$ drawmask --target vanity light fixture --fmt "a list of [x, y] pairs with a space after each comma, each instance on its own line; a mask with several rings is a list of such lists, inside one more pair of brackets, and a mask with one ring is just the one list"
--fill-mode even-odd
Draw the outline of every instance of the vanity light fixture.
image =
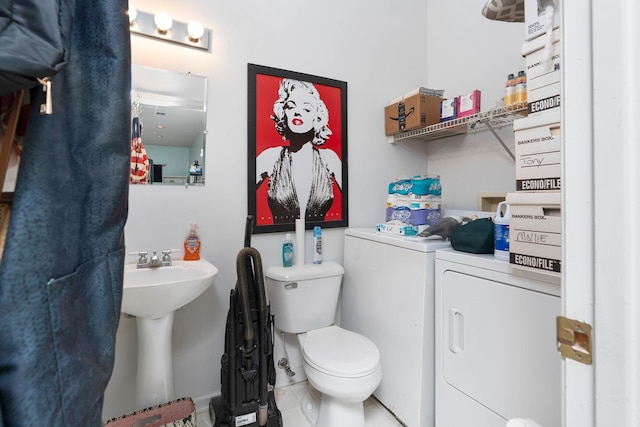
[[203, 24], [198, 21], [190, 21], [187, 26], [187, 30], [189, 37], [190, 41], [194, 42], [198, 42], [204, 34], [205, 30]]
[[128, 10], [128, 14], [130, 27], [135, 25], [136, 23], [137, 14], [137, 10], [134, 5], [130, 4], [129, 3]]
[[153, 14], [138, 10], [131, 4], [129, 4], [128, 13], [131, 33], [187, 46], [205, 50], [209, 50], [210, 42], [210, 35], [211, 31], [203, 26], [199, 21], [192, 21], [188, 23], [174, 20], [168, 12], [160, 12]]
[[154, 22], [158, 32], [164, 36], [169, 32], [173, 25], [173, 20], [170, 15], [166, 12], [159, 12], [154, 15]]

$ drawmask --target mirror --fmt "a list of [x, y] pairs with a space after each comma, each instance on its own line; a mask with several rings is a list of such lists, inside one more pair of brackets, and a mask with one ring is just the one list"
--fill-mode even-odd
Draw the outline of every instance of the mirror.
[[[134, 178], [134, 170], [138, 170], [137, 158], [134, 166], [134, 138], [132, 138], [132, 183], [144, 184], [179, 185], [204, 185], [205, 175], [206, 115], [207, 82], [206, 77], [164, 70], [132, 64], [132, 115], [135, 125], [135, 117], [139, 118], [141, 144], [135, 155], [141, 159], [140, 167], [148, 171]], [[148, 157], [148, 167], [144, 162], [142, 152]], [[132, 137], [137, 136], [133, 125]]]

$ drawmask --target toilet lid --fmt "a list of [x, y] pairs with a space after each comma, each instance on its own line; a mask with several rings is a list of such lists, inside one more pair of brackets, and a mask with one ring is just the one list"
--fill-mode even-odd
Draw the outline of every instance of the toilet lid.
[[303, 354], [306, 361], [315, 368], [331, 375], [347, 377], [357, 377], [364, 376], [378, 369], [380, 356], [379, 351], [375, 344], [367, 338], [354, 332], [346, 330], [336, 326], [330, 326], [308, 332], [304, 343]]

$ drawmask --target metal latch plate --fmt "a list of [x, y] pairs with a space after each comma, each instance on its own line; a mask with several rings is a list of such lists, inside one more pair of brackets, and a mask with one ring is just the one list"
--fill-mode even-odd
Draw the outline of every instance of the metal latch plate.
[[586, 323], [571, 319], [561, 316], [557, 316], [557, 338], [558, 350], [563, 357], [571, 359], [587, 365], [592, 365], [592, 326]]

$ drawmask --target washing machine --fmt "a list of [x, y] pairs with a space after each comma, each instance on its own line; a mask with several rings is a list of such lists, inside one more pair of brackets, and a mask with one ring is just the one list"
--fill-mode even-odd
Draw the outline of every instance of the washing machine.
[[409, 427], [433, 427], [435, 422], [434, 405], [434, 281], [435, 249], [450, 247], [449, 241], [439, 239], [417, 239], [376, 233], [375, 229], [346, 229], [344, 244], [344, 273], [341, 303], [341, 326], [361, 334], [372, 340], [379, 348], [383, 380], [373, 395], [401, 421]]
[[561, 358], [556, 349], [556, 318], [561, 312], [561, 292], [560, 279], [546, 275], [513, 270], [508, 262], [497, 259], [491, 255], [474, 255], [447, 249], [436, 251], [435, 271], [436, 423], [437, 427], [504, 427], [510, 418], [530, 418], [545, 427], [561, 427]]

